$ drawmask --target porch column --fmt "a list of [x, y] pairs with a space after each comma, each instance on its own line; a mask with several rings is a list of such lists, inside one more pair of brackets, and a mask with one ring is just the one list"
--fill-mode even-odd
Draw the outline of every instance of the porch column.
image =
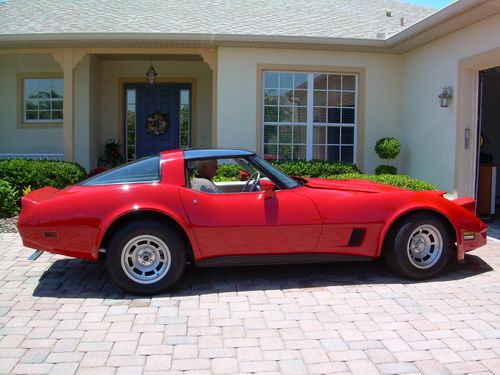
[[63, 80], [64, 84], [63, 99], [63, 153], [65, 161], [74, 161], [74, 80], [74, 67], [82, 60], [85, 53], [71, 49], [64, 49], [54, 52], [53, 53], [54, 59], [61, 67], [63, 71]]
[[213, 148], [217, 148], [217, 111], [218, 75], [218, 49], [206, 49], [201, 51], [201, 55], [203, 59], [210, 67], [212, 74], [212, 107], [211, 130], [211, 144]]

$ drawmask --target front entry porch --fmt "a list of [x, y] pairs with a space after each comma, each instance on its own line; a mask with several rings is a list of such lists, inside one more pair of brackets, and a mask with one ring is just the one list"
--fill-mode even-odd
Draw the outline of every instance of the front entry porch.
[[[2, 147], [2, 154], [31, 155], [61, 155], [64, 160], [77, 162], [89, 170], [97, 167], [106, 141], [112, 139], [119, 143], [126, 161], [167, 149], [182, 147], [215, 147], [215, 119], [217, 76], [217, 53], [216, 49], [190, 48], [65, 48], [49, 50], [19, 50], [2, 54], [1, 68], [5, 79], [5, 89], [19, 94], [8, 98], [11, 108], [18, 108], [17, 116], [4, 118], [3, 129], [9, 135]], [[27, 120], [28, 102], [24, 87], [26, 79], [43, 81], [48, 76], [53, 80], [62, 80], [62, 117], [51, 122]], [[147, 119], [154, 113], [167, 115], [168, 126], [162, 134], [147, 131]], [[152, 63], [157, 74], [156, 82], [149, 85], [146, 73]], [[30, 96], [29, 105], [34, 106]]]

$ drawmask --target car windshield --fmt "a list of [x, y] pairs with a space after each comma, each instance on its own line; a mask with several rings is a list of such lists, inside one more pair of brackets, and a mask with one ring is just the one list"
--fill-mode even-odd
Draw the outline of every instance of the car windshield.
[[277, 168], [261, 158], [255, 155], [251, 157], [251, 160], [267, 173], [266, 174], [273, 176], [281, 182], [285, 187], [289, 189], [299, 187], [300, 185], [296, 180], [289, 176], [278, 168]]

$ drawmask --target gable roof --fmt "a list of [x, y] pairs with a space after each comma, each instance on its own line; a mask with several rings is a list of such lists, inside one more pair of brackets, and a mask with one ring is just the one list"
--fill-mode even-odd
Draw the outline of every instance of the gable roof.
[[63, 0], [7, 0], [0, 3], [0, 35], [79, 33], [123, 33], [186, 34], [215, 35], [223, 34], [238, 35], [259, 35], [369, 39], [384, 39], [402, 30], [436, 11], [436, 10], [392, 0], [220, 0], [216, 1], [204, 0], [91, 0], [85, 1]]

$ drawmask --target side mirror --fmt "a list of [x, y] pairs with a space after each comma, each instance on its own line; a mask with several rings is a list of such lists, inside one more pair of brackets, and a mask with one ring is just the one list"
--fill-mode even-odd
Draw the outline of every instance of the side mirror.
[[275, 197], [276, 193], [275, 193], [274, 189], [276, 186], [272, 181], [266, 180], [260, 180], [260, 189], [265, 192], [264, 193], [265, 199], [269, 199]]

